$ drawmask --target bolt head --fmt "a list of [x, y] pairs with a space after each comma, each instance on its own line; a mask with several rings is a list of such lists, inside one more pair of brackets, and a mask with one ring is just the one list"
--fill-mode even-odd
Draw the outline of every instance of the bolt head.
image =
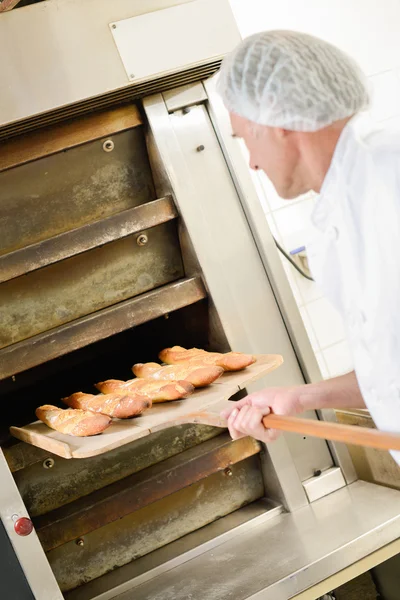
[[137, 243], [139, 246], [143, 246], [147, 244], [148, 242], [148, 236], [145, 234], [140, 234], [137, 238]]
[[228, 467], [224, 470], [224, 474], [229, 477], [231, 477], [233, 474], [232, 469]]

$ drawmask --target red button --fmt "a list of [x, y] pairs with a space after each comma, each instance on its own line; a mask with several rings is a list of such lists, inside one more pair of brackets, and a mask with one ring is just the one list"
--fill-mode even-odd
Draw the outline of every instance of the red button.
[[30, 534], [33, 530], [33, 525], [32, 521], [28, 518], [24, 517], [17, 519], [14, 525], [15, 532], [20, 536], [26, 536]]

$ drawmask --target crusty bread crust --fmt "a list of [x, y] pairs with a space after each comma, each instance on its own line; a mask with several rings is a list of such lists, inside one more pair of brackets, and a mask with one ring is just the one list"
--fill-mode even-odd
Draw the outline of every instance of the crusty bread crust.
[[63, 398], [63, 402], [72, 408], [86, 410], [107, 415], [111, 417], [123, 419], [140, 415], [147, 409], [151, 407], [151, 401], [149, 398], [136, 395], [130, 395], [127, 393], [123, 395], [119, 394], [101, 394], [95, 395], [78, 392], [66, 398]]
[[255, 362], [256, 358], [252, 355], [235, 352], [222, 353], [210, 352], [196, 348], [188, 349], [178, 346], [162, 350], [159, 355], [160, 360], [169, 365], [180, 364], [193, 365], [197, 364], [208, 365], [213, 365], [221, 367], [226, 371], [236, 371], [241, 370], [249, 366]]
[[59, 432], [70, 435], [80, 437], [96, 435], [104, 431], [111, 424], [111, 418], [103, 414], [98, 414], [88, 411], [73, 409], [63, 409], [50, 405], [44, 405], [36, 408], [36, 416], [47, 425], [51, 428]]
[[132, 367], [133, 373], [139, 378], [149, 378], [160, 381], [171, 381], [179, 379], [192, 384], [195, 388], [207, 386], [212, 383], [222, 375], [223, 371], [223, 367], [211, 366], [204, 366], [196, 364], [190, 365], [178, 365], [162, 366], [156, 363], [138, 363]]
[[126, 394], [140, 399], [147, 398], [153, 403], [157, 403], [177, 400], [185, 398], [194, 392], [194, 387], [190, 382], [182, 380], [170, 381], [170, 382], [151, 379], [136, 378], [125, 382], [118, 380], [109, 380], [96, 384], [96, 388], [103, 393], [108, 394]]

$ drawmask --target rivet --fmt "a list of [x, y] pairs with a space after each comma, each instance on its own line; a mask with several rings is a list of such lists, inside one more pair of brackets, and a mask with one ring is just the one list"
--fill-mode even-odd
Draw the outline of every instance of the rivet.
[[166, 320], [169, 319], [169, 313], [166, 313], [164, 316], [164, 317]]
[[323, 472], [319, 469], [315, 469], [313, 472], [314, 477], [319, 477], [322, 473]]
[[135, 77], [135, 75], [134, 74], [130, 74], [129, 77], [130, 79], [134, 79]]
[[103, 149], [105, 152], [109, 152], [113, 151], [114, 147], [114, 143], [111, 139], [107, 140], [103, 143]]
[[83, 547], [84, 545], [84, 540], [81, 538], [77, 540], [76, 543], [78, 546]]
[[224, 470], [224, 474], [229, 477], [231, 477], [233, 474], [232, 469], [228, 467]]
[[148, 242], [148, 236], [145, 234], [140, 234], [137, 238], [136, 240], [138, 245], [141, 246], [143, 246], [147, 244]]
[[117, 28], [117, 25], [116, 24], [112, 24], [112, 28], [115, 29]]
[[182, 114], [185, 115], [189, 113], [190, 112], [190, 108], [188, 107], [184, 107], [182, 110]]
[[53, 467], [55, 463], [54, 459], [50, 458], [48, 458], [43, 462], [43, 466], [45, 469], [49, 469]]
[[199, 145], [196, 149], [197, 152], [201, 152], [204, 151], [205, 148], [204, 145]]

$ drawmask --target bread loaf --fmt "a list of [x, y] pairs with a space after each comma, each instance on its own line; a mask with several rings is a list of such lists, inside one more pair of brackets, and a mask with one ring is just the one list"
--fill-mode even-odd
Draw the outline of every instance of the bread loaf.
[[80, 437], [96, 435], [104, 431], [111, 424], [111, 418], [103, 414], [98, 414], [84, 410], [70, 409], [63, 409], [50, 405], [44, 405], [36, 408], [36, 416], [47, 425], [51, 428], [61, 433]]
[[124, 418], [129, 418], [140, 415], [144, 411], [152, 406], [151, 400], [147, 397], [125, 394], [101, 394], [95, 395], [78, 392], [66, 398], [63, 398], [63, 402], [72, 408], [86, 410], [107, 415], [111, 417], [123, 419]]
[[188, 350], [179, 346], [176, 346], [162, 350], [159, 355], [160, 360], [167, 364], [173, 365], [176, 364], [183, 364], [192, 365], [196, 364], [209, 365], [213, 365], [221, 367], [226, 371], [236, 371], [241, 370], [249, 366], [255, 362], [256, 358], [252, 355], [235, 352], [222, 353], [210, 352], [195, 348]]
[[182, 399], [187, 397], [194, 391], [194, 387], [190, 382], [175, 380], [170, 382], [162, 381], [156, 381], [153, 379], [141, 379], [137, 378], [128, 381], [110, 380], [98, 383], [95, 387], [100, 391], [106, 394], [129, 394], [130, 397], [135, 396], [139, 398], [148, 398], [152, 403], [157, 403]]
[[138, 363], [132, 367], [133, 373], [139, 378], [149, 378], [162, 381], [184, 380], [186, 383], [189, 382], [196, 388], [206, 386], [212, 383], [221, 376], [223, 372], [223, 368], [214, 366], [188, 365], [180, 365], [162, 366], [156, 363]]

